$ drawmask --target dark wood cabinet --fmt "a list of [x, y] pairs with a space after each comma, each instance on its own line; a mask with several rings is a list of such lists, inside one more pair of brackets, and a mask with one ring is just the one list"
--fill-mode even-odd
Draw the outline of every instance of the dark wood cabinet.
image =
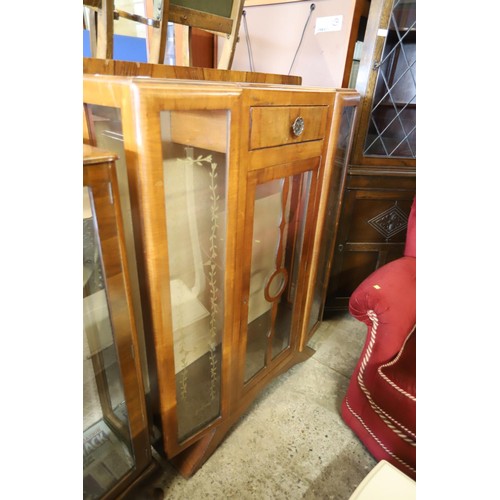
[[350, 296], [360, 282], [380, 266], [401, 256], [404, 250], [407, 220], [416, 189], [416, 0], [372, 0], [369, 11], [360, 64], [355, 87], [361, 95], [361, 105], [345, 176], [340, 217], [332, 251], [332, 263], [329, 277], [323, 317], [327, 317], [335, 311], [347, 309]]
[[403, 252], [406, 234], [407, 219], [415, 192], [415, 178], [411, 176], [393, 176], [388, 179], [381, 175], [355, 175], [351, 171], [345, 191], [342, 215], [337, 237], [332, 268], [328, 286], [335, 293], [326, 298], [325, 313], [347, 309], [350, 295], [366, 276], [382, 265], [401, 256]]

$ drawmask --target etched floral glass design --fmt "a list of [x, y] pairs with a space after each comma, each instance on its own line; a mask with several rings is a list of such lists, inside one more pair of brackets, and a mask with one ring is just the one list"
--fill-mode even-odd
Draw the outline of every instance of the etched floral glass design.
[[[224, 271], [226, 228], [226, 216], [227, 142], [229, 111], [174, 112], [162, 111], [161, 117], [164, 187], [168, 245], [172, 328], [173, 334], [177, 403], [178, 437], [182, 441], [208, 424], [220, 415], [221, 379], [221, 350], [224, 322]], [[215, 134], [218, 139], [208, 145], [206, 140]]]
[[255, 192], [250, 285], [248, 307], [246, 358], [244, 380], [248, 381], [276, 357], [290, 346], [290, 342], [300, 264], [312, 174], [310, 171], [304, 173], [271, 181], [257, 185]]

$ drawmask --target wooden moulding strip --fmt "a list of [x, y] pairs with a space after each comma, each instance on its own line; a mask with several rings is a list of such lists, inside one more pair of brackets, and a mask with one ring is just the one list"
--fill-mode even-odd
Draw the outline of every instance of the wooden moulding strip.
[[83, 100], [84, 104], [96, 104], [118, 108], [121, 106], [123, 85], [127, 85], [128, 81], [118, 78], [112, 78], [108, 80], [111, 85], [102, 85], [101, 81], [102, 77], [90, 75], [84, 75], [83, 82]]
[[313, 141], [274, 147], [255, 150], [248, 153], [248, 170], [258, 170], [267, 165], [274, 165], [290, 161], [301, 160], [321, 156], [323, 149], [323, 140]]
[[160, 64], [142, 63], [109, 59], [83, 58], [83, 74], [104, 74], [122, 76], [148, 76], [158, 78], [168, 78], [198, 80], [250, 83], [282, 84], [287, 85], [301, 85], [302, 81], [302, 77], [291, 75], [284, 75], [268, 73], [248, 72], [232, 70], [221, 70], [210, 68], [175, 66]]

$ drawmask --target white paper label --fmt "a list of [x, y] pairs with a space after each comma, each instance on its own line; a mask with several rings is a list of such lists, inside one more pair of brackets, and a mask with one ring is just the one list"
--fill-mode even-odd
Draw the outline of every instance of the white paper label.
[[325, 32], [340, 31], [342, 27], [342, 23], [343, 17], [341, 14], [336, 16], [320, 17], [316, 18], [315, 34]]

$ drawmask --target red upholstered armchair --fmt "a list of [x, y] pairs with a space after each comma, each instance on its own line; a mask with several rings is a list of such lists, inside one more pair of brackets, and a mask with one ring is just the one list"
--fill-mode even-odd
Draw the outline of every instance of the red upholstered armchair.
[[368, 326], [367, 337], [359, 360], [352, 375], [342, 406], [342, 418], [377, 460], [385, 459], [410, 477], [416, 480], [416, 199], [414, 199], [408, 222], [404, 256], [379, 268], [361, 283], [350, 297], [349, 308], [351, 315]]

